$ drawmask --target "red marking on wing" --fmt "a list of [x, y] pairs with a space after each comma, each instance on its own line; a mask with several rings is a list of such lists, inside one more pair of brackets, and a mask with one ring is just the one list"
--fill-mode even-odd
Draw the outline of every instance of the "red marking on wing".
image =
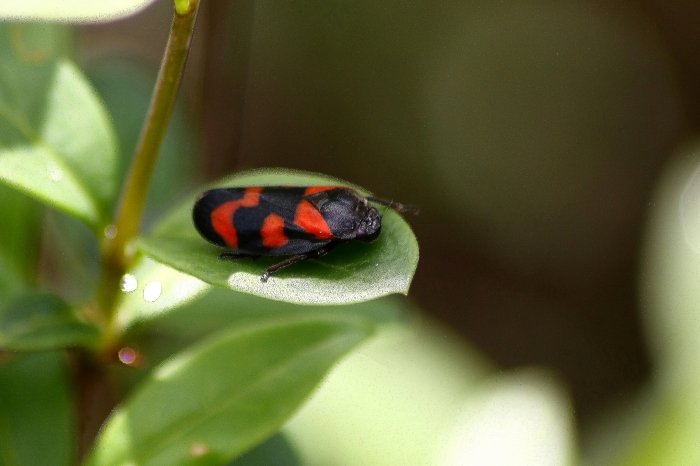
[[337, 188], [336, 186], [313, 186], [305, 188], [304, 196], [306, 196], [320, 192], [331, 190]]
[[260, 234], [261, 234], [263, 246], [270, 248], [274, 248], [283, 246], [288, 243], [289, 239], [284, 233], [284, 218], [275, 214], [270, 214], [265, 218]]
[[238, 200], [225, 202], [212, 211], [211, 216], [212, 227], [226, 242], [231, 248], [238, 248], [238, 240], [237, 231], [233, 221], [233, 216], [236, 210], [240, 207], [254, 207], [258, 205], [260, 196], [263, 189], [262, 187], [255, 187], [253, 188], [247, 188], [243, 198]]
[[294, 223], [304, 230], [305, 232], [315, 236], [319, 239], [326, 240], [334, 237], [328, 225], [316, 207], [310, 202], [306, 200], [302, 200], [298, 206], [295, 214]]

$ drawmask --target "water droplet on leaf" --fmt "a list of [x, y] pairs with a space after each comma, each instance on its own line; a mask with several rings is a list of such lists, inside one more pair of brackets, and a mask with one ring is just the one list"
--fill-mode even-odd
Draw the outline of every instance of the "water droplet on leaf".
[[131, 292], [137, 289], [138, 283], [136, 277], [130, 274], [125, 274], [120, 281], [120, 287], [122, 291], [127, 292]]
[[149, 283], [144, 287], [143, 297], [145, 301], [149, 302], [153, 302], [157, 300], [160, 296], [162, 292], [162, 284], [158, 281], [153, 281]]

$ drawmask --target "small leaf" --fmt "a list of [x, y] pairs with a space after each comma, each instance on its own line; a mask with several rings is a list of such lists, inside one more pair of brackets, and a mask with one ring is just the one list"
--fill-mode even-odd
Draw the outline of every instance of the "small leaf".
[[69, 379], [66, 372], [64, 359], [60, 353], [48, 352], [15, 355], [7, 353], [0, 355], [0, 416], [0, 464], [23, 466], [45, 465], [66, 466], [75, 464], [75, 425]]
[[221, 464], [249, 449], [274, 433], [308, 396], [336, 360], [368, 336], [370, 332], [365, 321], [339, 316], [334, 319], [298, 321], [280, 318], [225, 331], [178, 355], [156, 369], [127, 402], [115, 411], [108, 421], [87, 464], [93, 466], [121, 465], [131, 463], [143, 466], [202, 464], [203, 459], [212, 464]]
[[[27, 286], [35, 283], [40, 247], [40, 226], [43, 210], [41, 205], [23, 194], [4, 185], [0, 185], [0, 239], [0, 304], [4, 294], [3, 290], [8, 290], [2, 283], [8, 283], [11, 289], [22, 290]], [[8, 276], [13, 285], [1, 278], [3, 276]]]
[[34, 351], [58, 348], [69, 346], [88, 346], [94, 343], [100, 337], [100, 332], [96, 327], [81, 320], [69, 306], [57, 296], [45, 293], [38, 293], [24, 296], [11, 304], [5, 309], [0, 311], [0, 347], [8, 350], [25, 351]]
[[99, 238], [89, 226], [78, 219], [53, 210], [48, 210], [43, 220], [44, 233], [41, 240], [42, 262], [51, 266], [39, 268], [39, 288], [59, 295], [71, 302], [78, 303], [90, 302], [93, 298], [100, 275]]
[[[410, 228], [400, 215], [389, 209], [383, 210], [383, 223], [381, 237], [372, 244], [349, 243], [340, 245], [323, 258], [307, 260], [274, 274], [267, 283], [261, 283], [260, 277], [265, 268], [281, 260], [278, 258], [244, 259], [233, 262], [218, 260], [217, 255], [221, 250], [211, 245], [199, 236], [192, 223], [191, 210], [195, 199], [194, 195], [163, 221], [151, 234], [137, 240], [136, 246], [156, 260], [211, 284], [277, 300], [307, 304], [343, 304], [368, 300], [393, 293], [407, 294], [418, 260], [418, 245]], [[289, 185], [304, 186], [326, 184], [350, 185], [346, 182], [323, 175], [284, 169], [267, 169], [241, 173], [220, 181], [214, 186]]]
[[51, 58], [50, 52], [37, 45], [34, 50], [31, 40], [40, 26], [0, 25], [0, 180], [46, 203], [84, 220], [93, 227], [104, 224], [112, 206], [116, 194], [117, 180], [116, 164], [117, 160], [116, 142], [109, 119], [98, 98], [82, 75], [68, 60]]
[[0, 2], [0, 19], [14, 21], [52, 21], [75, 22], [101, 22], [113, 20], [131, 15], [150, 5], [155, 0], [62, 0], [58, 5], [52, 2], [47, 2], [43, 0], [24, 0], [20, 1], [6, 0]]
[[0, 241], [0, 310], [4, 307], [13, 299], [27, 290], [28, 286], [35, 283], [36, 269], [38, 264], [39, 224], [41, 210], [39, 204], [20, 193], [5, 186], [0, 185]]

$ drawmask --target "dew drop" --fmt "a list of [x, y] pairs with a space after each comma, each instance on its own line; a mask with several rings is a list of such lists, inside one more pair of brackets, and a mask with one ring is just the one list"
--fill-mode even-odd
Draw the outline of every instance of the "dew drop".
[[157, 300], [160, 296], [162, 292], [162, 284], [158, 281], [152, 281], [145, 286], [143, 292], [144, 300], [148, 302], [153, 302]]
[[120, 281], [120, 287], [122, 291], [127, 292], [132, 292], [137, 289], [138, 285], [137, 278], [133, 275], [129, 274], [125, 274]]
[[111, 239], [115, 238], [117, 234], [117, 229], [115, 225], [111, 224], [106, 226], [104, 230], [104, 234], [106, 238]]

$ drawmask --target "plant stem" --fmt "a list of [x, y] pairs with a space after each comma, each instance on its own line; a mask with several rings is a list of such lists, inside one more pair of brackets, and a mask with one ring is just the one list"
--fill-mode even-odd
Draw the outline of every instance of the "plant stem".
[[112, 326], [114, 307], [119, 288], [119, 281], [130, 263], [131, 255], [127, 248], [138, 232], [141, 219], [150, 182], [160, 148], [172, 113], [188, 53], [200, 0], [189, 0], [189, 10], [176, 12], [171, 28], [167, 45], [144, 126], [134, 155], [132, 164], [120, 198], [118, 213], [114, 225], [114, 234], [106, 238], [102, 246], [102, 275], [98, 290], [98, 306], [108, 328]]

